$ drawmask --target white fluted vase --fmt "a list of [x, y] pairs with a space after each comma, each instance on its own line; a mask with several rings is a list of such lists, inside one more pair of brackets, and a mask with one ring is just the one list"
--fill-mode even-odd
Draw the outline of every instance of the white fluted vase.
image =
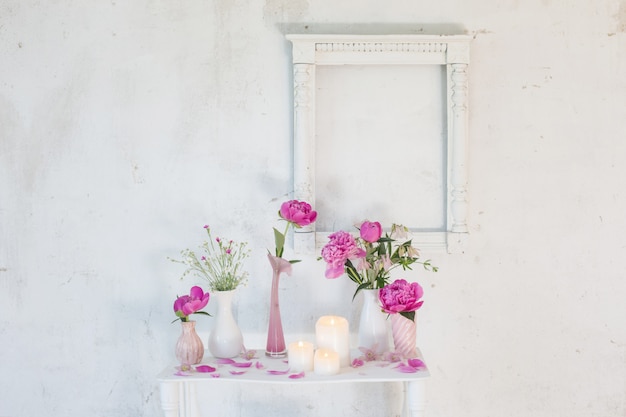
[[212, 355], [217, 358], [231, 358], [240, 354], [243, 349], [243, 335], [232, 313], [232, 300], [236, 290], [231, 291], [216, 291], [211, 294], [213, 299], [217, 299], [217, 313], [213, 329], [210, 334], [208, 348]]

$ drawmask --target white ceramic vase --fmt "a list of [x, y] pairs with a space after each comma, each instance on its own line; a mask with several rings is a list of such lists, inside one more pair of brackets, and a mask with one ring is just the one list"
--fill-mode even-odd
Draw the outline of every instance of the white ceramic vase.
[[240, 354], [243, 349], [243, 338], [242, 333], [232, 313], [232, 300], [235, 293], [235, 289], [230, 291], [216, 291], [211, 294], [217, 302], [217, 313], [213, 329], [210, 334], [208, 347], [211, 354], [217, 358], [231, 358]]
[[387, 321], [387, 313], [382, 312], [378, 295], [378, 289], [365, 289], [360, 291], [363, 295], [363, 304], [359, 323], [358, 336], [358, 347], [362, 347], [370, 349], [378, 353], [383, 353], [389, 351], [389, 325]]

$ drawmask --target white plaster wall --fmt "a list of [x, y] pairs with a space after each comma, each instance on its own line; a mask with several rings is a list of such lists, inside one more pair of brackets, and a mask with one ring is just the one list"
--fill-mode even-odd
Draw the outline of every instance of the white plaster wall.
[[[387, 2], [254, 0], [214, 2], [186, 0], [128, 2], [0, 0], [0, 417], [159, 416], [158, 394], [154, 377], [171, 360], [179, 328], [170, 324], [172, 298], [193, 283], [178, 280], [180, 268], [165, 259], [197, 241], [206, 222], [231, 238], [248, 240], [255, 253], [248, 264], [252, 281], [239, 295], [237, 315], [244, 332], [264, 332], [270, 272], [263, 255], [271, 245], [277, 205], [289, 195], [291, 107], [290, 54], [283, 30], [413, 30], [427, 34], [463, 30], [472, 34], [470, 188], [471, 242], [465, 255], [432, 255], [441, 272], [412, 276], [428, 288], [420, 317], [419, 342], [431, 368], [429, 417], [520, 416], [617, 417], [626, 415], [625, 199], [626, 144], [626, 0], [573, 1], [569, 0], [391, 1]], [[243, 386], [228, 394], [206, 393], [207, 402], [220, 402], [219, 415], [263, 416], [354, 415], [388, 416], [397, 414], [397, 388], [347, 390], [324, 406], [305, 392], [286, 393]], [[311, 257], [300, 264], [294, 277], [283, 280], [281, 299], [286, 332], [306, 332], [321, 313], [353, 314], [349, 281], [325, 281], [320, 264]], [[207, 333], [211, 320], [200, 318], [199, 326]], [[267, 406], [261, 400], [273, 394], [279, 399]], [[307, 303], [310, 291], [317, 295], [315, 304]]]

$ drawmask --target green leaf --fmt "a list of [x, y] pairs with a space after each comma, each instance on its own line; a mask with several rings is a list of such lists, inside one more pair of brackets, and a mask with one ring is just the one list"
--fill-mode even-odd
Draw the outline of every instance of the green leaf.
[[402, 312], [398, 313], [400, 314], [408, 319], [412, 321], [414, 321], [415, 315], [415, 311], [411, 311], [409, 312]]
[[211, 314], [208, 313], [203, 311], [198, 311], [194, 313], [191, 314], [197, 314], [209, 316], [211, 317]]
[[281, 257], [282, 257], [284, 246], [285, 240], [285, 236], [279, 231], [275, 228], [273, 228], [274, 232], [275, 240], [276, 252], [276, 256]]
[[386, 285], [386, 281], [387, 281], [385, 277], [381, 275], [380, 275], [376, 277], [376, 280], [377, 288], [382, 288]]
[[293, 264], [301, 262], [301, 260], [289, 260], [288, 262], [292, 264]]
[[370, 285], [369, 282], [365, 282], [365, 283], [360, 284], [357, 288], [352, 298], [352, 300], [353, 302], [355, 298], [360, 290], [365, 289], [367, 289], [369, 286]]

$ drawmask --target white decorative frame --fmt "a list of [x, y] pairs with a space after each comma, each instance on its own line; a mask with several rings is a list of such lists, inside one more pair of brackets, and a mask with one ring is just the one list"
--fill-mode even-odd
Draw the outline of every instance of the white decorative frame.
[[[315, 107], [316, 95], [315, 91], [316, 65], [446, 65], [447, 124], [446, 203], [446, 230], [431, 232], [413, 231], [413, 243], [421, 249], [444, 249], [451, 253], [462, 252], [466, 246], [468, 231], [466, 220], [468, 209], [467, 173], [468, 119], [468, 81], [467, 74], [471, 36], [462, 35], [442, 36], [418, 35], [324, 35], [290, 34], [285, 37], [292, 42], [293, 53], [294, 107], [294, 130], [293, 134], [294, 154], [293, 166], [294, 198], [315, 203]], [[315, 224], [296, 230], [294, 237], [294, 249], [301, 253], [311, 253], [326, 243], [327, 232], [315, 232]]]

